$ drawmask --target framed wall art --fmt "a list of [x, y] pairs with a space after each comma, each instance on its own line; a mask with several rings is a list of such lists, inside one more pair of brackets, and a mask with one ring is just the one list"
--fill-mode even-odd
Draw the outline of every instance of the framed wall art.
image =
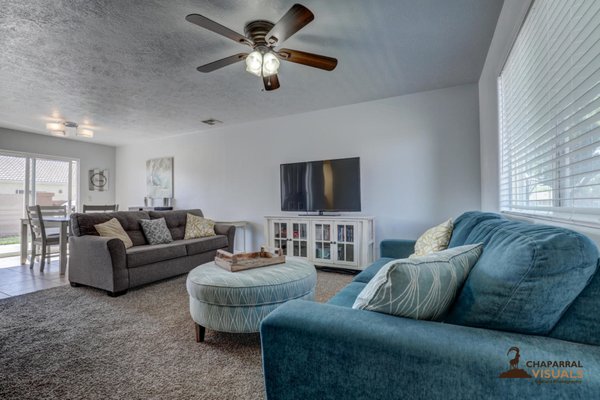
[[94, 169], [90, 169], [88, 172], [88, 179], [89, 191], [98, 191], [103, 192], [108, 191], [109, 187], [108, 174], [108, 169], [101, 169], [98, 168]]
[[163, 158], [151, 159], [146, 161], [146, 189], [147, 197], [152, 198], [173, 198], [173, 157], [165, 157]]

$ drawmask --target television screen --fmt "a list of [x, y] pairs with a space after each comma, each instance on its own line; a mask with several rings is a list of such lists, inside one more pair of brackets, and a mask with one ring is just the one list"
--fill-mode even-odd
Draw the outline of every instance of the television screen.
[[360, 158], [352, 158], [294, 163], [281, 165], [281, 211], [361, 211], [360, 174]]

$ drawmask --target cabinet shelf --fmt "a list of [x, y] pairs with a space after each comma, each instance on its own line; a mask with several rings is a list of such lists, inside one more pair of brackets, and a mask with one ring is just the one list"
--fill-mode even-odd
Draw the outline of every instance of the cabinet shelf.
[[369, 217], [293, 216], [266, 216], [265, 232], [270, 247], [281, 247], [286, 255], [304, 258], [319, 266], [340, 267], [361, 270], [373, 262], [374, 252], [374, 219]]

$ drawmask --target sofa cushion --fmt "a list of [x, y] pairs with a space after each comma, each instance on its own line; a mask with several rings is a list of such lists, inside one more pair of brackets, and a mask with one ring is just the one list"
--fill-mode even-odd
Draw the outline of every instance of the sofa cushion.
[[468, 275], [471, 268], [477, 261], [482, 251], [481, 244], [456, 247], [424, 256], [392, 261], [385, 265], [365, 287], [353, 304], [353, 308], [374, 311], [392, 315], [416, 319], [439, 321], [447, 312]]
[[71, 228], [72, 234], [76, 236], [91, 235], [98, 235], [94, 225], [106, 222], [113, 218], [117, 219], [132, 241], [134, 246], [144, 245], [147, 244], [146, 240], [139, 223], [139, 219], [150, 219], [148, 212], [142, 211], [122, 211], [111, 213], [90, 213], [86, 214], [80, 213], [75, 213], [71, 215]]
[[484, 251], [468, 278], [446, 321], [450, 323], [532, 334], [548, 334], [568, 307], [583, 290], [596, 268], [598, 253], [595, 245], [586, 236], [563, 228], [512, 221], [502, 218], [479, 218], [475, 217], [476, 223], [466, 238], [465, 244], [484, 243]]
[[188, 239], [179, 241], [186, 244], [187, 254], [192, 255], [203, 253], [210, 251], [224, 248], [228, 247], [228, 241], [227, 236], [219, 235], [209, 237], [193, 239]]
[[471, 232], [473, 228], [481, 222], [490, 219], [502, 219], [501, 215], [494, 213], [487, 213], [475, 211], [469, 211], [471, 212], [466, 212], [461, 215], [455, 220], [451, 238], [448, 247], [455, 247], [464, 245], [468, 236]]
[[131, 239], [127, 234], [119, 222], [115, 217], [106, 222], [94, 225], [96, 230], [100, 236], [105, 237], [115, 238], [121, 240], [126, 248], [129, 248], [133, 246]]
[[364, 270], [357, 275], [352, 281], [356, 282], [368, 283], [382, 267], [390, 261], [394, 260], [394, 258], [382, 257], [376, 261]]
[[162, 244], [171, 243], [173, 239], [167, 226], [164, 218], [161, 218], [153, 220], [141, 220], [139, 221], [145, 236], [149, 244], [153, 245], [156, 244]]
[[150, 211], [149, 214], [150, 218], [153, 219], [165, 218], [165, 219], [173, 240], [180, 240], [184, 239], [185, 229], [187, 218], [188, 213], [198, 216], [203, 217], [203, 212], [199, 209], [193, 209], [189, 210], [160, 211]]
[[549, 336], [559, 339], [600, 346], [600, 319], [598, 316], [598, 310], [600, 310], [600, 268], [599, 267], [588, 285], [576, 299], [553, 329]]
[[351, 282], [327, 302], [329, 304], [351, 308], [353, 305], [357, 297], [361, 292], [367, 284], [362, 282]]
[[162, 261], [187, 256], [186, 248], [186, 244], [181, 241], [176, 241], [167, 244], [147, 245], [137, 246], [127, 249], [127, 267], [130, 268], [137, 267]]

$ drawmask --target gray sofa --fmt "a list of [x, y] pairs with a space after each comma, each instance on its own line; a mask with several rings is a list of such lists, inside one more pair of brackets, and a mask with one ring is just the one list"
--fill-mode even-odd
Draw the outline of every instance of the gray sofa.
[[[213, 260], [219, 248], [232, 252], [235, 232], [235, 226], [215, 224], [216, 236], [196, 239], [183, 240], [188, 212], [203, 217], [202, 211], [198, 209], [192, 210], [159, 211], [130, 211], [88, 214], [76, 213], [71, 215], [71, 229], [72, 235], [69, 239], [69, 280], [72, 286], [84, 285], [106, 290], [111, 297], [123, 294], [130, 288], [142, 285], [189, 272], [194, 267]], [[168, 244], [149, 245], [139, 223], [139, 219], [156, 219], [164, 217], [174, 241]], [[94, 225], [108, 221], [113, 218], [117, 218], [135, 245], [127, 250], [120, 239], [99, 236]]]

